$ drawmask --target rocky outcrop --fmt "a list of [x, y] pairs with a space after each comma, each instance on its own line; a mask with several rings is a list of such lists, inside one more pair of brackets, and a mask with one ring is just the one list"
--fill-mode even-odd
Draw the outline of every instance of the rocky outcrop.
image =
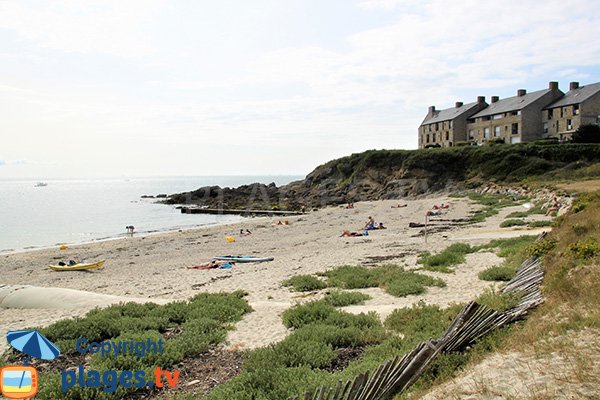
[[194, 191], [169, 196], [165, 202], [171, 204], [191, 204], [212, 208], [238, 209], [297, 210], [359, 201], [421, 196], [437, 192], [475, 187], [492, 182], [512, 184], [528, 177], [560, 170], [572, 171], [600, 161], [600, 145], [534, 145], [528, 144], [481, 147], [471, 147], [417, 150], [394, 150], [368, 151], [331, 161], [318, 167], [304, 179], [279, 187], [272, 183], [268, 185], [256, 183], [235, 188], [223, 188], [216, 186], [204, 187]]

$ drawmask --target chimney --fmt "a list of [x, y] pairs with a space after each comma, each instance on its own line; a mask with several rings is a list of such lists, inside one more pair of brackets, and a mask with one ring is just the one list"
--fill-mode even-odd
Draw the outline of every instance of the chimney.
[[579, 82], [570, 82], [569, 86], [569, 90], [574, 90], [579, 88]]
[[526, 90], [524, 89], [518, 89], [517, 94], [517, 96], [521, 97], [525, 95], [526, 94]]
[[427, 113], [432, 114], [435, 112], [435, 106], [430, 106], [429, 108], [429, 112]]
[[558, 82], [554, 81], [550, 81], [552, 82], [549, 82], [549, 89], [554, 91], [559, 89], [559, 85]]
[[481, 103], [480, 104], [485, 102], [485, 96], [478, 96], [477, 99], [477, 103]]
[[456, 102], [455, 104], [455, 108], [459, 108], [463, 106], [463, 102]]
[[495, 103], [499, 101], [499, 96], [492, 96], [491, 99], [491, 103]]

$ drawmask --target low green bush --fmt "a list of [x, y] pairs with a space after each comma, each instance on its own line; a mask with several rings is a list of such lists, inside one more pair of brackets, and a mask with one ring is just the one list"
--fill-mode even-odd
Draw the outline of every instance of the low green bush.
[[325, 296], [324, 300], [330, 304], [335, 307], [342, 307], [357, 304], [361, 304], [365, 301], [371, 299], [371, 296], [359, 292], [339, 291], [336, 290], [329, 293]]
[[[157, 342], [163, 339], [163, 352], [158, 354], [151, 352], [140, 358], [133, 354], [121, 354], [117, 357], [109, 356], [101, 357], [97, 354], [90, 356], [89, 364], [101, 373], [106, 370], [145, 370], [150, 376], [155, 366], [168, 367], [181, 363], [186, 357], [195, 357], [208, 351], [210, 347], [224, 341], [232, 323], [240, 320], [244, 314], [252, 310], [244, 298], [246, 293], [240, 290], [232, 293], [200, 294], [187, 301], [173, 303], [165, 305], [128, 303], [115, 305], [102, 309], [94, 309], [83, 317], [59, 321], [40, 330], [49, 339], [58, 345], [64, 354], [76, 353], [75, 340], [81, 337], [97, 342], [109, 340], [118, 341], [144, 341], [149, 339]], [[61, 388], [60, 374], [51, 371], [41, 375], [39, 397], [53, 399], [105, 399], [136, 398], [144, 394], [146, 389], [125, 388], [119, 387], [115, 393], [105, 393], [101, 390], [73, 388], [63, 395]], [[164, 333], [171, 328], [181, 332], [165, 339]]]
[[456, 243], [449, 246], [440, 253], [433, 255], [428, 252], [423, 253], [418, 259], [417, 262], [423, 264], [423, 268], [430, 271], [450, 273], [455, 271], [449, 267], [459, 264], [464, 263], [466, 259], [464, 255], [476, 251], [476, 249], [467, 244], [461, 243]]
[[450, 324], [462, 307], [462, 305], [454, 305], [446, 309], [442, 309], [436, 305], [428, 305], [422, 301], [408, 308], [400, 308], [393, 311], [386, 319], [384, 323], [386, 327], [403, 335], [412, 338], [416, 337], [420, 341], [440, 336]]
[[288, 328], [298, 329], [306, 325], [325, 322], [330, 316], [338, 311], [332, 305], [325, 301], [321, 300], [322, 301], [314, 301], [303, 304], [297, 305], [286, 310], [282, 315], [283, 324]]
[[595, 238], [589, 238], [584, 241], [579, 241], [568, 246], [566, 252], [569, 255], [577, 259], [591, 259], [600, 256], [600, 241]]
[[485, 269], [487, 270], [481, 271], [478, 275], [479, 279], [487, 281], [510, 281], [516, 274], [516, 269], [506, 266], [496, 266]]
[[527, 225], [527, 222], [521, 219], [509, 219], [504, 221], [500, 224], [501, 229], [502, 228], [516, 226], [523, 226]]
[[487, 289], [478, 297], [476, 301], [480, 304], [487, 306], [496, 311], [501, 312], [505, 311], [514, 307], [518, 305], [521, 299], [520, 295], [517, 293], [510, 293], [504, 294], [496, 292], [491, 289]]
[[322, 274], [327, 277], [327, 285], [331, 287], [337, 287], [345, 289], [355, 289], [373, 287], [377, 287], [379, 284], [379, 280], [374, 269], [370, 269], [358, 266], [342, 266], [326, 272]]
[[528, 222], [528, 226], [534, 228], [544, 227], [548, 227], [553, 225], [553, 222], [551, 221], [530, 221], [532, 222]]
[[298, 292], [304, 292], [318, 290], [325, 288], [327, 286], [324, 282], [317, 278], [311, 275], [298, 275], [290, 278], [283, 282], [283, 285], [291, 288], [289, 289]]
[[529, 214], [528, 212], [524, 211], [516, 211], [518, 212], [513, 212], [507, 215], [505, 218], [524, 218], [528, 216]]
[[380, 267], [372, 268], [344, 266], [325, 272], [324, 275], [328, 277], [327, 282], [329, 286], [344, 288], [348, 289], [353, 288], [380, 287], [388, 293], [395, 296], [400, 297], [412, 294], [419, 294], [424, 292], [427, 286], [432, 286], [445, 287], [445, 282], [440, 279], [430, 277], [425, 275], [410, 271], [406, 271], [401, 267], [394, 265], [385, 265]]

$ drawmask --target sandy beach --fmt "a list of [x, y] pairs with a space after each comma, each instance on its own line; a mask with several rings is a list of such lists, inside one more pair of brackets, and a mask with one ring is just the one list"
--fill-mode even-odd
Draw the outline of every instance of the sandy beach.
[[[340, 265], [371, 265], [394, 263], [410, 269], [419, 267], [416, 261], [419, 253], [426, 250], [437, 252], [458, 241], [474, 244], [488, 243], [493, 238], [537, 234], [543, 230], [499, 228], [499, 224], [509, 212], [524, 210], [522, 206], [506, 207], [482, 224], [462, 225], [457, 222], [479, 207], [466, 199], [439, 196], [399, 202], [409, 205], [404, 208], [392, 208], [399, 200], [376, 201], [356, 203], [355, 208], [329, 207], [300, 216], [286, 218], [290, 224], [272, 226], [281, 218], [253, 218], [235, 224], [70, 246], [66, 251], [56, 248], [0, 255], [0, 290], [25, 285], [39, 287], [76, 289], [113, 297], [107, 303], [133, 298], [162, 302], [187, 298], [201, 292], [245, 290], [254, 312], [247, 315], [229, 335], [228, 346], [235, 348], [255, 348], [281, 340], [288, 332], [279, 319], [281, 312], [299, 302], [317, 298], [323, 293], [297, 294], [282, 286], [282, 281], [294, 275], [316, 273]], [[419, 301], [445, 306], [451, 303], [471, 300], [491, 284], [480, 280], [477, 273], [503, 260], [490, 251], [467, 255], [467, 262], [457, 267], [452, 274], [423, 272], [444, 279], [446, 288], [429, 288], [423, 295], [395, 298], [376, 288], [360, 290], [373, 296], [364, 305], [345, 307], [350, 312], [376, 311], [383, 319], [395, 308], [409, 306]], [[45, 325], [66, 317], [81, 315], [98, 304], [92, 303], [68, 308], [0, 308], [0, 334], [4, 335], [8, 330]], [[209, 261], [213, 256], [236, 254], [274, 257], [274, 261], [265, 263], [239, 264], [232, 269], [194, 270], [187, 267]], [[92, 272], [55, 272], [47, 268], [49, 264], [68, 259], [106, 260], [105, 268]], [[423, 223], [425, 214], [434, 204], [451, 203], [450, 209], [442, 216], [432, 218], [426, 243], [423, 235], [418, 235], [422, 228], [409, 228], [409, 222]], [[374, 231], [363, 237], [339, 237], [343, 230], [359, 230], [370, 215], [389, 229]], [[243, 237], [238, 234], [241, 228], [250, 230], [253, 234]], [[228, 235], [236, 237], [234, 243], [225, 240]]]

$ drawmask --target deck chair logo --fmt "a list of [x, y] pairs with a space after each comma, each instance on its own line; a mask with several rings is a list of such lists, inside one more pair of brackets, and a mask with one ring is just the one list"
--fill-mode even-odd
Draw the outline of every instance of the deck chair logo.
[[60, 350], [51, 342], [40, 333], [34, 330], [21, 330], [7, 332], [7, 341], [13, 348], [24, 354], [22, 366], [7, 366], [0, 368], [0, 392], [5, 398], [12, 399], [29, 399], [34, 397], [38, 391], [38, 371], [33, 367], [29, 365], [29, 358], [37, 358], [45, 360], [53, 360], [60, 354]]

